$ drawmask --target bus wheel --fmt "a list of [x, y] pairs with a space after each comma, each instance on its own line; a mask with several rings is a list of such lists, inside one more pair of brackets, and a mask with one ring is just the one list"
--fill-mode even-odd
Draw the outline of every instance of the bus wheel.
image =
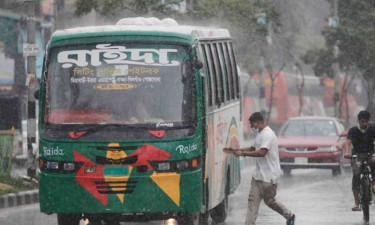
[[107, 225], [120, 225], [120, 223], [118, 219], [114, 217], [108, 217], [104, 219], [104, 224]]
[[199, 221], [199, 225], [206, 225], [210, 224], [208, 222], [209, 216], [209, 212], [204, 212], [206, 213], [200, 213], [199, 217], [200, 215]]
[[90, 220], [89, 218], [89, 223], [86, 225], [102, 225], [103, 224], [101, 219], [92, 219]]
[[104, 217], [102, 215], [98, 214], [88, 214], [90, 215], [85, 215], [88, 220], [88, 224], [86, 225], [102, 225], [103, 223], [103, 219]]
[[201, 213], [184, 213], [184, 214], [177, 218], [178, 225], [200, 225], [200, 218], [201, 218], [199, 214]]
[[82, 215], [80, 214], [67, 214], [63, 213], [65, 214], [57, 214], [57, 224], [60, 225], [79, 225], [81, 218], [82, 220]]
[[229, 175], [228, 177], [225, 192], [225, 196], [222, 202], [214, 208], [212, 209], [210, 213], [211, 217], [215, 224], [224, 222], [227, 216], [228, 212], [228, 208], [229, 202], [228, 204], [229, 188]]

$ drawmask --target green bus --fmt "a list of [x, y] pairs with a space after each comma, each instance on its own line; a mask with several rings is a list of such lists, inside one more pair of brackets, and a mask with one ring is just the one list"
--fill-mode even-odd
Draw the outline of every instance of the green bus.
[[240, 182], [240, 163], [238, 158], [222, 152], [223, 147], [238, 147], [242, 136], [240, 95], [238, 73], [231, 39], [228, 30], [178, 25], [173, 19], [135, 18], [121, 20], [115, 25], [76, 28], [54, 31], [47, 48], [39, 92], [39, 128], [40, 211], [47, 214], [57, 213], [58, 225], [78, 225], [81, 219], [88, 219], [90, 224], [117, 224], [122, 221], [175, 220], [180, 224], [207, 224], [209, 216], [216, 222], [224, 221], [228, 212], [228, 195], [234, 192]]

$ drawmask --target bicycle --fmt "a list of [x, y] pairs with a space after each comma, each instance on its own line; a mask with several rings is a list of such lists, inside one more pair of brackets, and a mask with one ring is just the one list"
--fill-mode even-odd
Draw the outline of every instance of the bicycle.
[[371, 167], [370, 169], [371, 158], [373, 155], [369, 153], [363, 153], [365, 154], [353, 155], [352, 158], [356, 160], [357, 165], [359, 166], [360, 172], [360, 191], [359, 195], [360, 203], [360, 208], [362, 209], [365, 222], [368, 223], [369, 221], [369, 205], [371, 204], [372, 198], [371, 188], [372, 184]]

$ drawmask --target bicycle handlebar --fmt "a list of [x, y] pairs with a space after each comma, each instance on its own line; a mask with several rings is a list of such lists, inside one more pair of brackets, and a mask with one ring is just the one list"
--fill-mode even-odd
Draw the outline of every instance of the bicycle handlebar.
[[360, 158], [367, 158], [375, 156], [375, 153], [361, 153], [359, 154], [350, 156], [351, 159]]

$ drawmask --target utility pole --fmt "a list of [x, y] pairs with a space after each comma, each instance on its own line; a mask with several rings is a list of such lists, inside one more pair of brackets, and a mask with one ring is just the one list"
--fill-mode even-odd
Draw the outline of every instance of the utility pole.
[[265, 92], [266, 94], [265, 83], [265, 78], [264, 74], [265, 68], [265, 54], [263, 48], [261, 51], [260, 65], [259, 78], [259, 101], [260, 111], [265, 117], [266, 113], [266, 97]]
[[[334, 104], [334, 111], [335, 115], [334, 116], [339, 118], [341, 117], [340, 108], [340, 78], [338, 60], [339, 49], [338, 48], [337, 43], [336, 43], [333, 50], [333, 55], [334, 59], [333, 63], [334, 81], [334, 100], [333, 98]], [[329, 24], [330, 26], [335, 28], [337, 27], [339, 22], [338, 13], [338, 0], [333, 0], [333, 18], [330, 18]]]
[[24, 44], [24, 56], [27, 57], [27, 76], [26, 78], [27, 96], [26, 112], [27, 118], [27, 174], [32, 180], [36, 175], [36, 153], [34, 150], [34, 146], [32, 146], [36, 144], [36, 106], [34, 94], [35, 93], [36, 77], [36, 57], [39, 52], [39, 47], [35, 43], [36, 31], [35, 8], [36, 2], [40, 0], [24, 0], [27, 6], [27, 44]]
[[[260, 61], [259, 80], [259, 100], [260, 112], [264, 115], [266, 115], [266, 94], [265, 81], [265, 77], [264, 75], [265, 69], [266, 49], [270, 39], [268, 31], [269, 27], [269, 23], [267, 21], [267, 16], [265, 13], [261, 13], [255, 16], [258, 24], [262, 25], [262, 32], [265, 28], [267, 31], [267, 36], [266, 36], [262, 38], [261, 55]], [[268, 117], [267, 120], [269, 119]]]

